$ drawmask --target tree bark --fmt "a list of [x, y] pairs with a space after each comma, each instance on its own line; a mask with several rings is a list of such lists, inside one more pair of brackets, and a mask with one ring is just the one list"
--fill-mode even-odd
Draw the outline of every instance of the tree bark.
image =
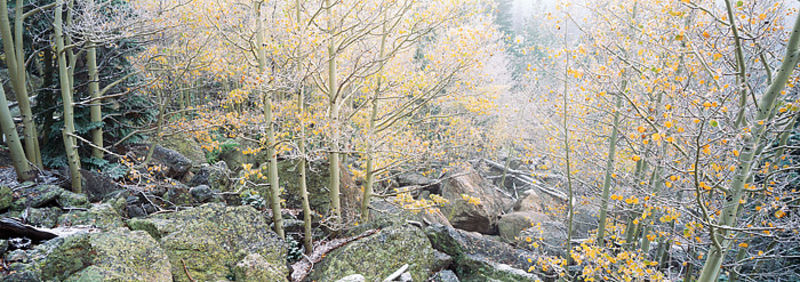
[[339, 97], [338, 88], [336, 59], [337, 53], [335, 39], [335, 14], [332, 0], [326, 0], [327, 11], [329, 19], [329, 27], [328, 60], [328, 76], [329, 116], [331, 127], [331, 132], [329, 144], [329, 189], [330, 207], [333, 213], [335, 223], [342, 223], [342, 217], [340, 195], [340, 169], [339, 165], [338, 120], [338, 102]]
[[[262, 93], [264, 102], [265, 122], [267, 129], [266, 135], [268, 139], [267, 152], [270, 158], [268, 170], [268, 176], [271, 192], [271, 205], [274, 227], [274, 231], [278, 234], [281, 239], [285, 239], [283, 227], [281, 211], [280, 194], [276, 150], [276, 141], [273, 128], [272, 91]], [[259, 75], [265, 75], [267, 64], [266, 51], [264, 47], [266, 43], [266, 37], [262, 19], [262, 7], [265, 1], [259, 1], [255, 3], [256, 7], [256, 33]]]
[[[97, 68], [97, 56], [96, 47], [92, 46], [87, 51], [87, 64], [89, 79], [90, 81], [88, 86], [91, 99], [95, 99], [90, 108], [90, 121], [95, 124], [101, 124], [102, 122], [102, 108], [101, 110], [102, 100], [100, 99], [99, 80], [99, 76]], [[103, 147], [103, 131], [102, 124], [99, 127], [92, 130], [92, 142], [99, 147]], [[103, 151], [97, 148], [93, 148], [92, 155], [94, 158], [103, 159], [104, 155]]]
[[[616, 104], [614, 110], [614, 116], [612, 133], [609, 139], [609, 147], [607, 159], [605, 175], [601, 199], [601, 208], [599, 214], [598, 224], [599, 224], [597, 236], [597, 244], [603, 247], [604, 243], [605, 230], [608, 207], [609, 197], [616, 154], [616, 145], [618, 136], [620, 115], [620, 109], [622, 105], [622, 94], [618, 93], [616, 99]], [[623, 90], [624, 92], [625, 85], [623, 85]]]
[[[313, 250], [312, 238], [313, 240], [312, 229], [311, 212], [309, 200], [309, 196], [307, 191], [306, 170], [306, 149], [305, 144], [306, 140], [305, 131], [305, 84], [302, 80], [299, 89], [298, 101], [299, 121], [300, 126], [298, 150], [300, 155], [298, 164], [299, 168], [299, 187], [302, 201], [302, 205], [304, 226], [304, 237], [303, 242], [306, 254], [311, 254]], [[296, 19], [298, 28], [302, 26], [301, 15], [301, 9], [300, 0], [295, 0], [296, 10]], [[302, 59], [298, 59], [297, 70], [299, 75], [302, 70]], [[299, 50], [302, 46], [302, 39], [299, 44]]]
[[18, 35], [17, 39], [12, 34], [7, 1], [0, 1], [0, 37], [2, 37], [4, 51], [6, 55], [6, 61], [12, 88], [15, 93], [20, 111], [23, 121], [23, 132], [25, 152], [27, 159], [37, 166], [42, 167], [41, 154], [39, 149], [37, 131], [34, 121], [26, 86], [26, 78], [24, 62], [24, 50], [21, 42], [22, 26], [23, 28], [21, 12], [22, 9], [21, 0], [17, 0], [15, 23], [15, 31]]
[[54, 30], [56, 41], [56, 50], [58, 59], [60, 84], [64, 114], [63, 118], [65, 127], [62, 132], [63, 139], [68, 162], [72, 190], [77, 193], [82, 193], [82, 185], [80, 171], [80, 160], [75, 142], [73, 135], [75, 131], [74, 123], [72, 91], [65, 54], [62, 14], [63, 2], [59, 1], [56, 6], [55, 13]]
[[18, 180], [23, 181], [32, 180], [34, 176], [29, 165], [16, 129], [16, 126], [11, 115], [6, 98], [6, 94], [3, 87], [0, 85], [0, 127], [6, 138], [6, 143], [9, 149], [13, 165], [17, 175]]
[[[367, 140], [366, 180], [362, 198], [361, 209], [361, 221], [365, 222], [369, 221], [369, 205], [373, 192], [373, 188], [375, 176], [374, 160], [375, 156], [372, 140]], [[372, 109], [369, 122], [369, 138], [375, 138], [375, 123], [377, 118], [379, 98], [381, 94], [381, 88], [383, 72], [385, 62], [383, 57], [385, 56], [385, 46], [387, 34], [385, 14], [384, 13], [383, 35], [382, 33], [379, 54], [380, 64], [379, 69], [376, 75], [376, 87], [372, 101]]]

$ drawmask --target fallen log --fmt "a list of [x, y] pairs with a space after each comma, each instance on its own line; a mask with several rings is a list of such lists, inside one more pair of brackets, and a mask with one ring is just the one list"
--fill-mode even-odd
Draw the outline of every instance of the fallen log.
[[488, 164], [488, 165], [497, 169], [504, 169], [511, 174], [510, 176], [535, 188], [540, 191], [563, 201], [567, 201], [567, 196], [561, 192], [550, 189], [537, 184], [537, 181], [523, 172], [505, 167], [504, 165], [498, 163], [487, 159], [483, 159], [484, 162]]
[[404, 264], [401, 268], [396, 271], [384, 279], [383, 282], [389, 282], [393, 281], [397, 278], [399, 277], [408, 270], [409, 266], [408, 264]]
[[15, 219], [5, 217], [0, 219], [0, 238], [4, 239], [25, 237], [37, 242], [52, 239], [58, 237], [58, 235], [54, 233], [25, 224]]
[[[481, 159], [485, 162], [491, 167], [498, 170], [504, 170], [509, 173], [513, 174], [524, 175], [530, 175], [523, 171], [513, 169], [502, 164], [486, 159]], [[560, 179], [558, 180], [564, 179], [564, 175], [549, 173], [539, 172], [535, 172], [535, 176], [545, 179], [553, 178], [554, 179]]]

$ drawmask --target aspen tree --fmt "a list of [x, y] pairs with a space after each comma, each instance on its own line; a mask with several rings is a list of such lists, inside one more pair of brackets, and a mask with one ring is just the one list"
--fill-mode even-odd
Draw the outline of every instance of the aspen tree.
[[[273, 106], [272, 102], [273, 91], [262, 91], [265, 116], [265, 122], [267, 129], [266, 135], [268, 139], [267, 148], [267, 153], [269, 160], [268, 176], [271, 190], [271, 206], [274, 228], [280, 238], [285, 239], [281, 209], [280, 187], [279, 185], [276, 148], [276, 142], [273, 124]], [[265, 48], [266, 42], [266, 37], [263, 20], [263, 10], [264, 0], [253, 2], [255, 6], [256, 28], [256, 43], [258, 66], [259, 73], [263, 76], [267, 70], [267, 56]]]
[[[698, 281], [713, 281], [717, 279], [726, 254], [734, 242], [732, 235], [736, 233], [729, 230], [736, 225], [740, 200], [745, 196], [745, 184], [751, 181], [750, 176], [752, 172], [755, 159], [755, 153], [764, 147], [769, 140], [765, 140], [767, 132], [768, 117], [781, 92], [785, 89], [786, 84], [795, 67], [800, 59], [800, 17], [796, 17], [786, 48], [783, 60], [773, 79], [766, 91], [756, 105], [757, 109], [757, 115], [754, 123], [750, 124], [752, 133], [746, 137], [737, 161], [736, 171], [727, 195], [722, 213], [716, 224], [719, 226], [711, 235], [714, 244], [707, 255]], [[726, 5], [730, 7], [730, 1], [726, 1]]]
[[54, 29], [59, 70], [59, 76], [64, 114], [64, 127], [62, 133], [65, 149], [67, 156], [72, 190], [77, 193], [82, 192], [82, 178], [80, 172], [80, 159], [75, 138], [74, 111], [74, 105], [72, 93], [72, 84], [70, 76], [71, 72], [68, 68], [66, 55], [69, 51], [65, 46], [64, 41], [63, 24], [63, 7], [65, 3], [61, 0], [58, 0], [55, 11]]
[[[313, 252], [313, 246], [312, 242], [313, 236], [312, 232], [311, 211], [307, 186], [307, 174], [306, 170], [307, 162], [306, 150], [305, 99], [305, 79], [300, 81], [297, 101], [298, 105], [299, 132], [298, 149], [300, 156], [298, 163], [298, 170], [299, 192], [301, 196], [304, 226], [304, 237], [303, 242], [306, 253], [309, 254]], [[296, 23], [299, 34], [298, 51], [302, 51], [303, 45], [303, 39], [305, 28], [302, 27], [301, 10], [301, 0], [295, 0], [295, 11]], [[303, 59], [297, 54], [297, 73], [300, 74], [304, 65]]]
[[6, 94], [4, 88], [0, 85], [0, 126], [1, 132], [5, 135], [6, 143], [9, 149], [13, 166], [17, 175], [18, 180], [23, 181], [32, 180], [35, 176], [32, 172], [24, 153], [14, 122], [8, 107], [8, 102], [5, 96]]
[[16, 0], [15, 11], [14, 29], [13, 34], [9, 16], [8, 1], [0, 1], [0, 33], [3, 43], [3, 48], [5, 52], [5, 60], [11, 82], [12, 90], [15, 92], [18, 104], [23, 121], [23, 132], [25, 152], [28, 160], [38, 167], [42, 167], [41, 153], [39, 147], [36, 125], [33, 120], [33, 116], [28, 95], [27, 84], [26, 63], [24, 58], [25, 54], [23, 40], [24, 19], [39, 12], [40, 12], [51, 5], [23, 13], [23, 0]]

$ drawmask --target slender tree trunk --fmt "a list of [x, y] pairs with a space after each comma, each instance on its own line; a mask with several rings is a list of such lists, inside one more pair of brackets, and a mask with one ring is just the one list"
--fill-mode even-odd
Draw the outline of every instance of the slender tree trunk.
[[[74, 83], [75, 81], [74, 74], [77, 62], [77, 56], [71, 48], [64, 51], [67, 55], [68, 69], [69, 74], [68, 76], [71, 89], [74, 89]], [[73, 20], [74, 0], [67, 0], [67, 6], [65, 24], [67, 26], [73, 26]], [[72, 39], [69, 35], [64, 37], [64, 42], [66, 46], [70, 46], [73, 44]]]
[[55, 13], [54, 30], [56, 41], [56, 49], [59, 67], [59, 75], [63, 106], [64, 110], [64, 123], [63, 136], [66, 154], [68, 160], [72, 189], [76, 193], [82, 192], [82, 187], [80, 171], [80, 158], [78, 154], [75, 138], [72, 136], [75, 132], [73, 109], [73, 103], [72, 92], [65, 54], [67, 50], [65, 50], [62, 17], [63, 1], [56, 5]]
[[[743, 149], [739, 156], [736, 171], [727, 195], [722, 214], [717, 223], [724, 228], [719, 228], [712, 234], [719, 245], [711, 248], [704, 264], [699, 281], [713, 281], [718, 275], [726, 253], [732, 244], [733, 238], [725, 227], [732, 227], [736, 225], [739, 202], [745, 194], [744, 187], [749, 178], [754, 162], [754, 154], [762, 144], [762, 140], [767, 132], [767, 125], [771, 123], [766, 120], [775, 102], [784, 88], [800, 57], [798, 50], [800, 46], [800, 16], [795, 21], [787, 47], [785, 56], [779, 69], [774, 79], [758, 104], [758, 114], [756, 120], [764, 122], [753, 124], [752, 136], [744, 138]], [[729, 1], [725, 2], [730, 5]]]
[[304, 88], [301, 84], [300, 93], [298, 97], [298, 102], [300, 117], [300, 138], [298, 146], [300, 157], [298, 165], [299, 167], [299, 184], [302, 203], [304, 226], [304, 238], [303, 242], [307, 254], [312, 253], [313, 249], [312, 239], [313, 239], [312, 231], [311, 212], [309, 200], [309, 196], [307, 191], [306, 154], [305, 141], [306, 143], [305, 132]]
[[13, 166], [16, 172], [18, 180], [23, 181], [33, 180], [34, 176], [29, 165], [16, 129], [16, 126], [11, 115], [6, 98], [6, 94], [3, 87], [0, 85], [0, 127], [6, 138], [6, 143], [10, 152]]
[[[99, 99], [100, 95], [99, 84], [99, 76], [97, 68], [97, 61], [96, 47], [92, 46], [87, 51], [87, 64], [89, 79], [90, 81], [88, 87], [89, 87], [90, 97], [95, 100], [90, 107], [90, 121], [95, 124], [100, 124], [100, 126], [92, 130], [92, 143], [98, 147], [103, 147], [102, 108], [101, 110], [102, 100]], [[103, 159], [104, 155], [103, 151], [98, 148], [93, 148], [92, 154], [94, 158]]]
[[[304, 229], [304, 236], [303, 243], [307, 255], [313, 253], [313, 242], [311, 212], [309, 200], [309, 196], [307, 191], [306, 170], [306, 149], [305, 145], [306, 141], [305, 130], [305, 82], [301, 81], [298, 98], [298, 102], [299, 120], [300, 126], [298, 150], [300, 154], [300, 158], [298, 163], [299, 169], [299, 185], [302, 202]], [[302, 27], [301, 14], [301, 9], [300, 0], [295, 0], [296, 10], [296, 19], [298, 27]], [[302, 59], [298, 59], [297, 68], [297, 72], [299, 75], [302, 71]], [[298, 50], [301, 50], [303, 42], [301, 39]]]
[[[6, 65], [7, 65], [12, 88], [15, 93], [20, 111], [23, 121], [23, 132], [25, 152], [27, 159], [37, 166], [41, 168], [41, 154], [39, 149], [37, 131], [34, 121], [26, 86], [26, 79], [24, 61], [24, 49], [21, 43], [22, 39], [21, 36], [15, 38], [12, 34], [7, 1], [0, 1], [0, 37], [2, 38], [4, 51], [6, 56]], [[17, 0], [15, 27], [15, 32], [20, 35], [23, 26], [22, 21], [22, 9], [21, 0]]]
[[[273, 128], [272, 91], [262, 93], [264, 102], [265, 122], [267, 129], [267, 137], [268, 141], [267, 148], [267, 153], [270, 158], [268, 170], [268, 176], [271, 192], [271, 207], [273, 219], [274, 230], [281, 239], [285, 239], [281, 210], [279, 181], [276, 150], [276, 141]], [[256, 23], [257, 35], [256, 33], [259, 75], [265, 75], [267, 64], [266, 50], [264, 48], [266, 40], [265, 30], [262, 15], [262, 9], [265, 1], [255, 2], [256, 8]]]
[[[570, 156], [570, 147], [568, 121], [568, 83], [569, 57], [567, 53], [565, 61], [564, 86], [563, 99], [563, 111], [564, 141], [565, 151], [566, 173], [568, 196], [568, 208], [566, 254], [566, 262], [565, 270], [568, 277], [572, 277], [569, 272], [569, 267], [572, 263], [571, 252], [571, 246], [573, 229], [574, 213], [574, 206], [573, 202], [574, 198], [572, 186], [572, 182]], [[564, 43], [566, 47], [566, 38], [566, 30], [565, 28]]]
[[[361, 212], [361, 219], [363, 223], [369, 221], [369, 204], [373, 193], [373, 189], [375, 174], [374, 161], [375, 155], [372, 140], [367, 140], [366, 181], [362, 197]], [[369, 138], [376, 138], [375, 123], [377, 118], [379, 106], [378, 105], [381, 91], [383, 71], [385, 64], [384, 58], [385, 54], [385, 45], [387, 36], [386, 19], [384, 13], [383, 35], [382, 33], [379, 54], [380, 63], [379, 70], [376, 75], [377, 80], [375, 92], [372, 101], [372, 110], [370, 116], [369, 125], [368, 129], [370, 133]]]
[[333, 212], [335, 223], [342, 223], [342, 216], [340, 196], [340, 166], [339, 162], [338, 123], [339, 107], [338, 103], [339, 95], [336, 60], [337, 54], [335, 38], [335, 14], [333, 4], [333, 0], [326, 0], [325, 4], [328, 8], [329, 26], [329, 31], [330, 40], [328, 46], [328, 75], [329, 115], [331, 127], [331, 136], [329, 146], [329, 187], [330, 208]]
[[268, 170], [268, 177], [271, 190], [271, 207], [273, 215], [273, 220], [275, 232], [279, 235], [280, 238], [285, 239], [285, 236], [282, 223], [281, 206], [281, 202], [278, 170], [277, 161], [276, 145], [277, 145], [272, 122], [273, 122], [272, 97], [272, 92], [265, 93], [265, 100], [264, 105], [268, 142], [267, 154], [270, 156], [270, 160]]
[[[613, 127], [609, 142], [609, 147], [606, 166], [605, 176], [601, 199], [601, 207], [598, 220], [599, 226], [597, 236], [597, 243], [600, 247], [604, 245], [604, 240], [610, 190], [614, 168], [614, 164], [616, 155], [616, 146], [618, 135], [618, 131], [620, 116], [620, 111], [622, 104], [622, 93], [618, 93], [616, 99], [614, 111]], [[623, 84], [623, 91], [626, 86]]]
[[739, 101], [738, 103], [739, 109], [735, 120], [734, 127], [738, 128], [742, 126], [745, 121], [745, 111], [748, 93], [747, 89], [746, 80], [747, 79], [745, 61], [742, 47], [738, 31], [735, 20], [736, 18], [733, 11], [730, 0], [725, 0], [728, 18], [734, 41], [734, 51], [736, 59], [736, 83], [739, 90]]

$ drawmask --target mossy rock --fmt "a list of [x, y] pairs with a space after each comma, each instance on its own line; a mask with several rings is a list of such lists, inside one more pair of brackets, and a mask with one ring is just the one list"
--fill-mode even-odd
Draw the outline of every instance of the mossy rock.
[[179, 133], [163, 137], [160, 144], [169, 149], [176, 151], [190, 160], [195, 164], [201, 164], [206, 162], [204, 151], [198, 142], [192, 137], [187, 134]]
[[61, 193], [65, 191], [63, 188], [53, 185], [41, 185], [28, 189], [26, 189], [12, 205], [12, 209], [17, 210], [23, 210], [28, 207], [39, 208], [55, 200]]
[[[494, 187], [490, 182], [486, 180], [476, 171], [471, 168], [461, 172], [453, 171], [448, 174], [448, 178], [444, 183], [441, 190], [442, 197], [450, 201], [450, 204], [444, 206], [441, 210], [443, 214], [447, 216], [452, 226], [468, 231], [477, 232], [484, 234], [496, 234], [496, 224], [500, 215], [513, 206], [514, 202], [511, 198], [504, 194]], [[464, 200], [464, 195], [476, 198], [480, 200], [479, 204], [470, 203]]]
[[53, 228], [57, 224], [59, 217], [62, 213], [62, 209], [55, 207], [50, 207], [48, 208], [30, 208], [26, 209], [26, 221], [30, 224], [36, 226], [48, 228]]
[[550, 221], [547, 215], [534, 211], [517, 211], [502, 216], [498, 222], [498, 229], [500, 237], [501, 237], [508, 242], [514, 243], [519, 240], [519, 234], [524, 230], [536, 225], [538, 223], [548, 222]]
[[181, 184], [177, 184], [175, 185], [171, 185], [167, 188], [167, 192], [165, 194], [165, 200], [168, 201], [174, 205], [179, 206], [190, 206], [194, 203], [194, 199], [189, 191], [189, 187], [185, 185]]
[[[507, 244], [476, 233], [471, 233], [440, 225], [435, 224], [425, 228], [425, 232], [434, 248], [453, 257], [453, 264], [456, 272], [463, 281], [486, 281], [490, 278], [502, 281], [518, 281], [516, 280], [507, 280], [503, 278], [506, 272], [495, 273], [490, 270], [498, 267], [510, 269], [511, 274], [520, 272], [516, 270], [527, 270], [532, 264], [528, 262], [528, 258], [535, 260], [538, 256], [534, 253], [519, 249]], [[474, 277], [476, 280], [468, 280], [463, 277]]]
[[310, 279], [316, 281], [334, 281], [352, 274], [362, 274], [369, 281], [381, 280], [407, 264], [414, 281], [426, 281], [435, 266], [434, 251], [424, 233], [417, 227], [406, 225], [389, 227], [372, 235], [350, 243], [329, 253], [321, 262], [314, 266]]
[[168, 214], [161, 214], [148, 218], [131, 219], [127, 222], [132, 229], [146, 231], [159, 240], [162, 248], [166, 251], [171, 263], [174, 281], [190, 281], [186, 271], [195, 281], [213, 281], [230, 279], [235, 276], [234, 268], [250, 254], [259, 254], [269, 265], [274, 266], [280, 277], [288, 277], [288, 269], [285, 264], [287, 245], [272, 232], [261, 214], [250, 206], [227, 207], [217, 203], [209, 203], [196, 208]]
[[172, 276], [170, 269], [170, 263], [166, 254], [159, 246], [157, 242], [144, 231], [129, 231], [125, 229], [118, 229], [110, 232], [74, 235], [65, 239], [64, 243], [53, 250], [44, 261], [41, 271], [43, 280], [68, 281], [169, 281]]
[[481, 281], [500, 281], [504, 282], [543, 281], [535, 275], [527, 272], [504, 264], [498, 264], [487, 260], [478, 256], [467, 255], [459, 258], [456, 272], [461, 281], [468, 282], [472, 281], [476, 282]]
[[431, 277], [430, 281], [433, 282], [460, 282], [459, 278], [457, 276], [452, 270], [447, 269], [439, 272], [438, 272]]
[[[5, 259], [8, 265], [7, 270], [8, 275], [0, 278], [0, 281], [5, 282], [19, 282], [42, 281], [41, 274], [43, 263], [48, 254], [52, 253], [54, 249], [61, 245], [65, 241], [63, 237], [58, 237], [34, 246], [32, 249], [24, 250], [20, 257], [25, 258], [21, 261], [13, 262], [7, 257]], [[11, 254], [10, 251], [7, 255]]]
[[101, 204], [95, 204], [87, 211], [74, 210], [61, 215], [58, 221], [60, 226], [88, 225], [97, 227], [104, 230], [109, 230], [121, 227], [125, 227], [125, 224], [119, 214], [110, 204], [103, 203]]
[[0, 211], [8, 209], [11, 205], [13, 200], [12, 190], [9, 187], [5, 186], [1, 186], [0, 189]]
[[[329, 184], [329, 166], [327, 162], [321, 161], [308, 163], [306, 181], [307, 191], [309, 195], [309, 205], [312, 210], [324, 215], [330, 213]], [[298, 166], [296, 161], [282, 161], [278, 163], [280, 187], [284, 190], [282, 200], [286, 200], [286, 207], [291, 208], [301, 208], [302, 199], [301, 198]], [[348, 169], [342, 164], [339, 169], [340, 173], [340, 187], [342, 216], [346, 218], [354, 218], [359, 216], [361, 188], [355, 182]], [[319, 219], [315, 216], [313, 220]]]
[[[329, 186], [329, 173], [327, 165], [320, 162], [313, 162], [307, 170], [306, 184], [309, 195], [309, 203], [311, 208], [316, 211], [323, 213], [329, 209], [330, 202], [326, 188]], [[286, 191], [285, 199], [288, 207], [301, 207], [302, 199], [301, 199], [299, 175], [297, 162], [293, 161], [281, 161], [278, 165], [279, 173], [282, 177], [279, 178], [280, 184]]]
[[248, 255], [233, 268], [235, 281], [287, 281], [286, 274], [283, 268], [272, 264], [265, 259], [260, 255], [256, 253], [252, 253]]
[[194, 176], [188, 183], [188, 185], [193, 186], [207, 185], [213, 190], [217, 190], [225, 192], [230, 192], [234, 186], [231, 179], [232, 172], [225, 161], [219, 161], [213, 165], [205, 164], [201, 165], [195, 172]]
[[81, 194], [68, 191], [64, 191], [55, 199], [58, 205], [63, 208], [88, 208], [89, 206], [88, 198], [85, 194]]

